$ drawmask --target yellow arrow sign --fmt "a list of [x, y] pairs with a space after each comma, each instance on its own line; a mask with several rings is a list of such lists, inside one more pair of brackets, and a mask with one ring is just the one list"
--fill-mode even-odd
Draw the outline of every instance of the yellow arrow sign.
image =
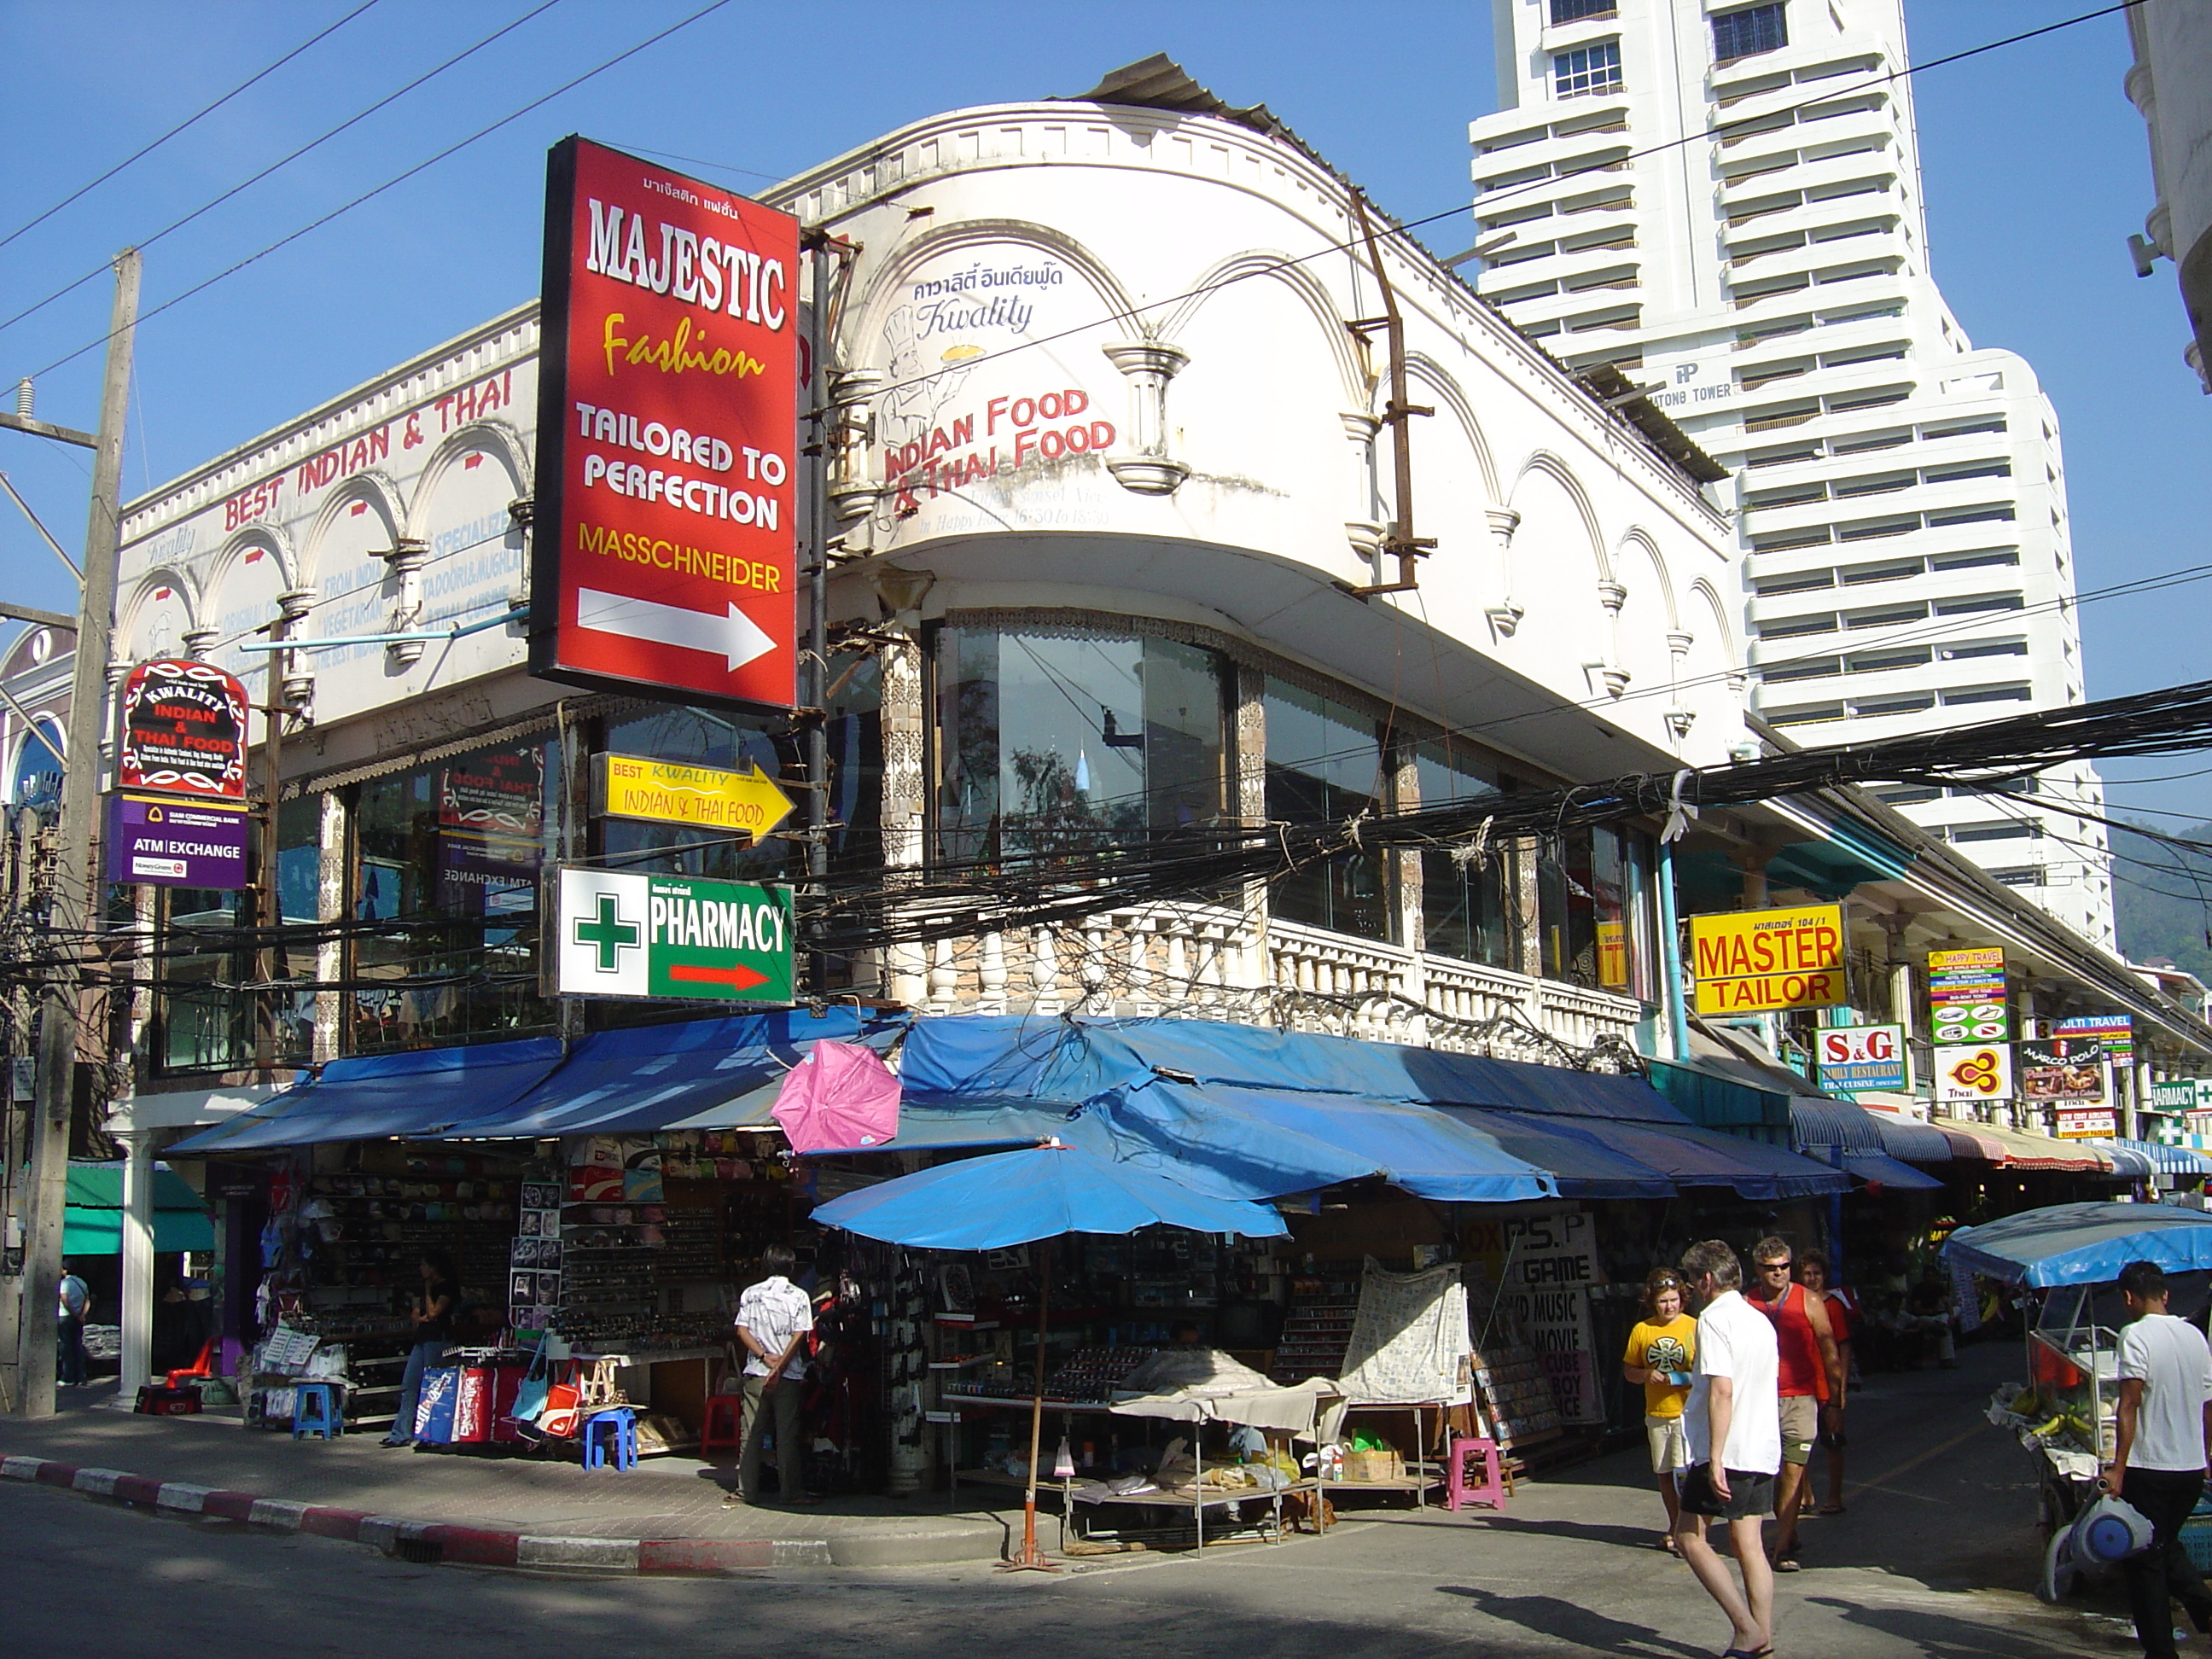
[[605, 815], [747, 834], [756, 841], [775, 829], [793, 810], [795, 803], [755, 763], [743, 772], [611, 754], [600, 757], [603, 781], [599, 807]]

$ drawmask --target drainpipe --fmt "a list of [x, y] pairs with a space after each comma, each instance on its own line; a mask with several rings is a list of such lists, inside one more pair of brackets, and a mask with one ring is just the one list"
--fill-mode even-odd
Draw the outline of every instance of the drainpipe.
[[1662, 838], [1658, 847], [1657, 878], [1662, 968], [1662, 992], [1665, 1000], [1671, 1059], [1686, 1061], [1690, 1056], [1686, 1008], [1685, 1005], [1673, 842]]

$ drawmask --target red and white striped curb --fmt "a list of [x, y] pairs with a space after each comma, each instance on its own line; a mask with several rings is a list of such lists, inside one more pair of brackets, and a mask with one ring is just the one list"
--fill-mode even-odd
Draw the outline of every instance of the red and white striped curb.
[[714, 1574], [743, 1570], [833, 1565], [830, 1543], [822, 1540], [652, 1540], [547, 1536], [409, 1519], [159, 1480], [112, 1469], [85, 1468], [24, 1456], [0, 1457], [0, 1478], [40, 1484], [185, 1515], [198, 1515], [363, 1544], [409, 1561], [489, 1566], [575, 1569], [630, 1574]]

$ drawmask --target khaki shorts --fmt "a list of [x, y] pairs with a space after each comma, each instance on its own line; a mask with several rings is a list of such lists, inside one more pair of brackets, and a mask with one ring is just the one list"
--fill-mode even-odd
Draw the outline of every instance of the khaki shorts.
[[1688, 1468], [1690, 1463], [1682, 1417], [1678, 1414], [1669, 1417], [1647, 1415], [1644, 1420], [1652, 1468], [1656, 1474], [1676, 1473]]
[[1778, 1401], [1783, 1461], [1790, 1465], [1805, 1466], [1809, 1462], [1812, 1447], [1819, 1433], [1819, 1401], [1813, 1395], [1786, 1395]]

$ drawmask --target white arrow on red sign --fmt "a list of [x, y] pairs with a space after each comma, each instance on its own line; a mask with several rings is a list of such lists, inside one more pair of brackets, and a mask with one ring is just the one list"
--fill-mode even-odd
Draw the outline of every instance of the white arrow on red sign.
[[579, 628], [724, 656], [732, 672], [775, 648], [775, 641], [732, 602], [728, 605], [726, 617], [586, 588], [578, 589], [577, 624]]

